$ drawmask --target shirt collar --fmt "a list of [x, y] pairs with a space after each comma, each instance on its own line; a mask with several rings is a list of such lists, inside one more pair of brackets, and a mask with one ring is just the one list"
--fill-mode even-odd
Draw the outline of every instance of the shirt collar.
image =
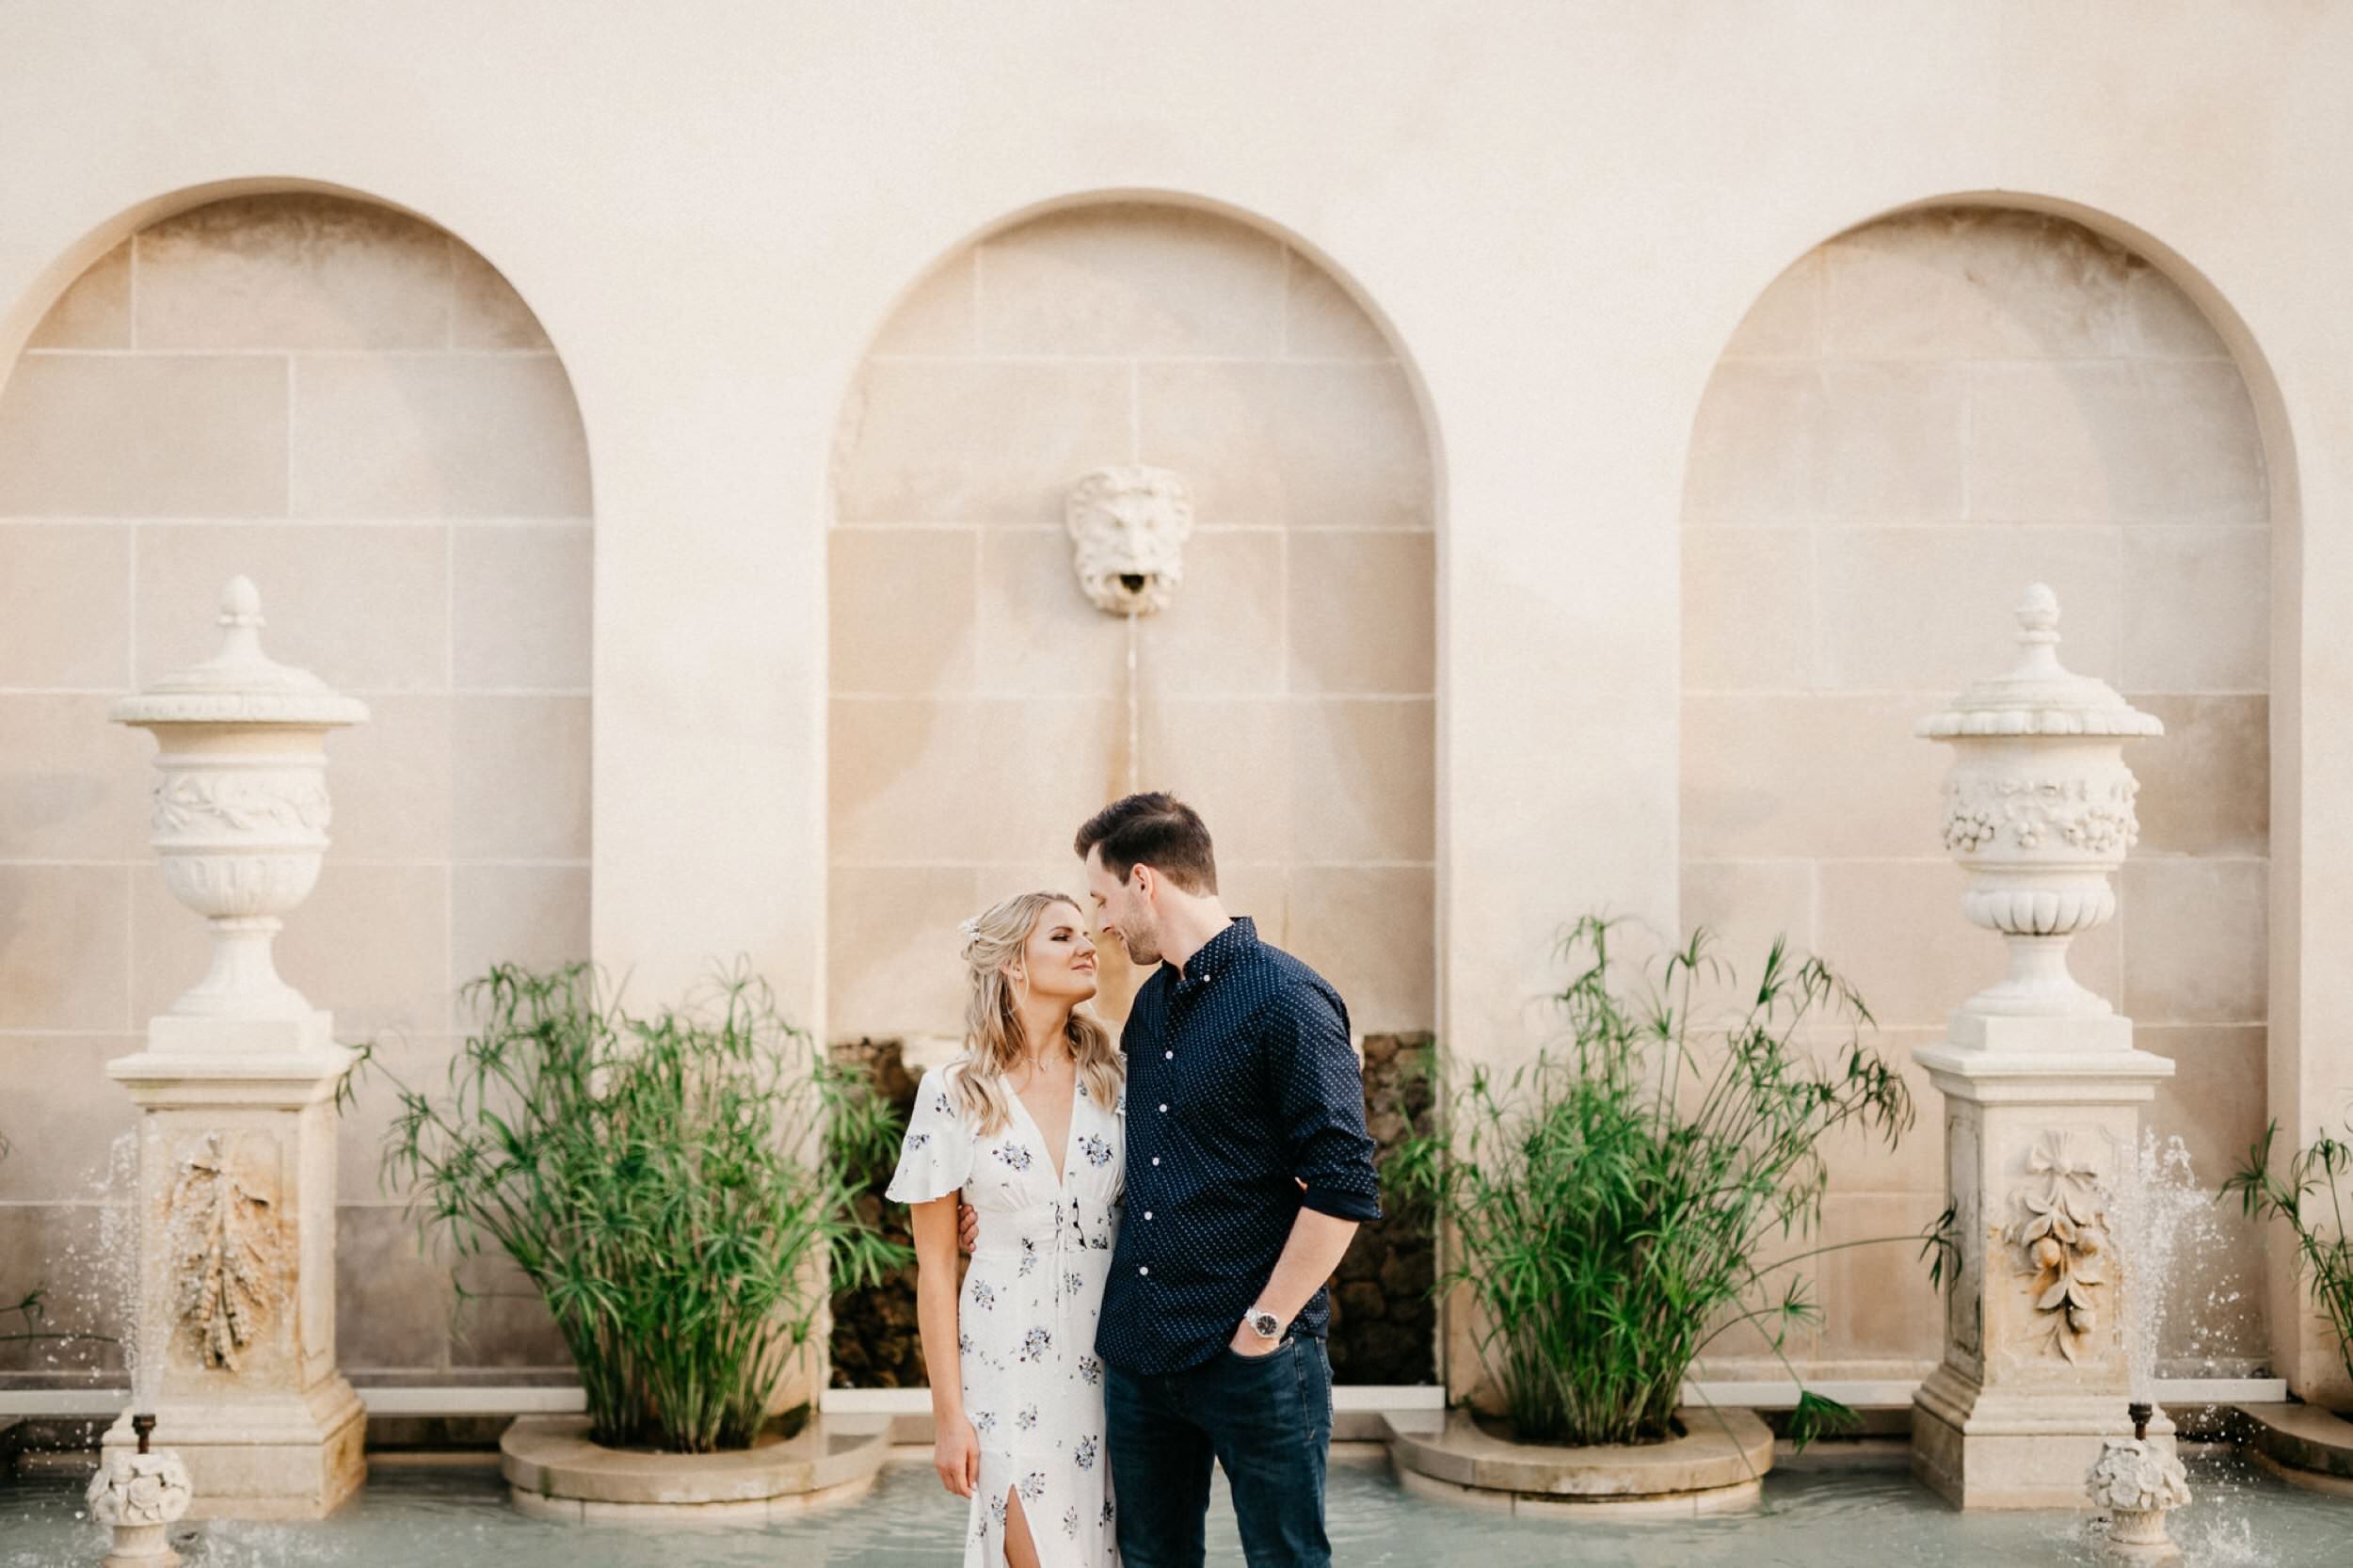
[[1228, 925], [1214, 936], [1198, 950], [1188, 963], [1178, 968], [1178, 983], [1183, 985], [1206, 983], [1217, 972], [1227, 968], [1258, 945], [1253, 920], [1248, 917], [1234, 917]]

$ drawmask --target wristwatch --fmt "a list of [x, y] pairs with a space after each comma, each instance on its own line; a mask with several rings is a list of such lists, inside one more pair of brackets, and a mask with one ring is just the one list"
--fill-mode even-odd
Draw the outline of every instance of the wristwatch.
[[1243, 1323], [1261, 1339], [1271, 1342], [1279, 1339], [1284, 1324], [1271, 1312], [1255, 1306], [1244, 1314]]

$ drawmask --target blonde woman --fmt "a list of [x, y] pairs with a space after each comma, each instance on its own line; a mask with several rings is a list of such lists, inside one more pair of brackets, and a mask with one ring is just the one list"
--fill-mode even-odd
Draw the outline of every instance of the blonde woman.
[[[1107, 1029], [1083, 1008], [1096, 992], [1096, 952], [1077, 903], [1054, 892], [1009, 897], [962, 927], [970, 987], [964, 1054], [922, 1079], [888, 1195], [911, 1206], [919, 1274], [919, 1319], [936, 1429], [935, 1465], [946, 1488], [972, 1500], [964, 1560], [968, 1568], [1106, 1568], [1118, 1560], [1104, 1431], [1103, 1368], [1094, 1345], [1124, 1185], [1124, 1065]], [[959, 1194], [978, 1217], [977, 1241], [961, 1291], [957, 1289]]]

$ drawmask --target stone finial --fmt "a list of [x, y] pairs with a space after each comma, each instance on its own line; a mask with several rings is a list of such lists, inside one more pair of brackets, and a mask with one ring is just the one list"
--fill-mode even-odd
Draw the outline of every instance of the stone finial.
[[1166, 606], [1182, 578], [1182, 550], [1193, 528], [1193, 502], [1180, 477], [1170, 471], [1139, 465], [1122, 465], [1093, 470], [1075, 482], [1067, 499], [1065, 520], [1075, 549], [1075, 567], [1088, 600], [1107, 613], [1128, 616], [1153, 613]]
[[2046, 584], [2036, 583], [2029, 585], [2014, 612], [2020, 627], [2019, 642], [2023, 645], [2041, 643], [2056, 644], [2058, 640], [2059, 603], [2055, 593]]

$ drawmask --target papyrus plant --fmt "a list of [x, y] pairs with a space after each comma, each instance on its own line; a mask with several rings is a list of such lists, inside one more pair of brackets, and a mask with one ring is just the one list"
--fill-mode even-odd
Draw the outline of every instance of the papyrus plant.
[[823, 1139], [839, 1154], [894, 1143], [896, 1120], [861, 1080], [837, 1071], [777, 1012], [766, 984], [739, 967], [685, 1005], [638, 1018], [605, 998], [594, 970], [577, 963], [544, 974], [504, 964], [464, 988], [480, 1026], [454, 1060], [439, 1094], [394, 1083], [400, 1110], [385, 1139], [384, 1179], [408, 1198], [422, 1231], [446, 1240], [460, 1275], [468, 1260], [491, 1248], [504, 1253], [543, 1297], [579, 1368], [597, 1441], [698, 1452], [750, 1443], [787, 1357], [807, 1341], [827, 1283], [865, 1283], [897, 1261], [897, 1251], [858, 1219], [838, 1162], [814, 1159]]
[[2295, 1266], [2298, 1275], [2309, 1280], [2316, 1302], [2332, 1327], [2348, 1377], [2353, 1377], [2353, 1236], [2348, 1233], [2345, 1205], [2348, 1185], [2353, 1185], [2353, 1144], [2324, 1135], [2287, 1160], [2283, 1172], [2275, 1173], [2274, 1148], [2280, 1129], [2274, 1121], [2254, 1144], [2242, 1166], [2224, 1182], [2216, 1198], [2236, 1193], [2248, 1217], [2283, 1221], [2296, 1239]]
[[[1802, 1246], [1818, 1224], [1829, 1175], [1820, 1151], [1829, 1134], [1851, 1122], [1893, 1145], [1913, 1121], [1913, 1106], [1899, 1074], [1858, 1037], [1870, 1016], [1856, 993], [1819, 959], [1793, 960], [1779, 941], [1721, 1024], [1707, 1028], [1694, 1012], [1701, 982], [1728, 979], [1700, 932], [1626, 996], [1610, 951], [1614, 921], [1588, 916], [1563, 940], [1574, 977], [1560, 997], [1569, 1037], [1505, 1079], [1478, 1068], [1450, 1098], [1443, 1128], [1404, 1147], [1401, 1174], [1436, 1199], [1451, 1242], [1436, 1288], [1469, 1288], [1481, 1318], [1481, 1355], [1522, 1439], [1592, 1445], [1665, 1438], [1689, 1369], [1711, 1340], [1739, 1324], [1754, 1325], [1779, 1357], [1789, 1330], [1820, 1315], [1792, 1265], [1834, 1248]], [[1805, 1392], [1789, 1429], [1801, 1442], [1848, 1415], [1841, 1406]], [[1797, 1037], [1830, 1029], [1840, 1040], [1827, 1067]]]

